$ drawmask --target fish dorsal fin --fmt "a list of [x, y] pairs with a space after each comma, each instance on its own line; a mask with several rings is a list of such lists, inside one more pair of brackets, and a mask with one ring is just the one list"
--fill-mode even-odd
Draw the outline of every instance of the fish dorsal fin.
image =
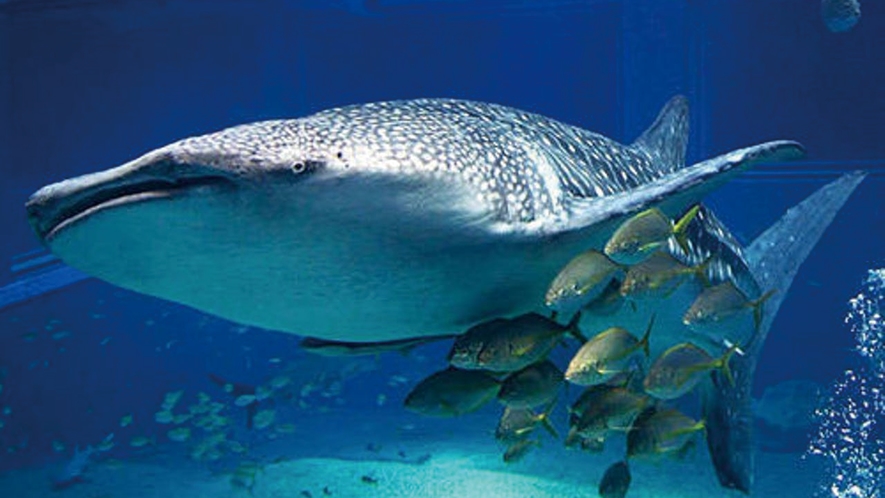
[[689, 106], [687, 98], [681, 95], [677, 95], [670, 99], [660, 112], [650, 127], [633, 143], [633, 147], [644, 150], [654, 158], [661, 169], [666, 172], [671, 172], [684, 167], [689, 131]]

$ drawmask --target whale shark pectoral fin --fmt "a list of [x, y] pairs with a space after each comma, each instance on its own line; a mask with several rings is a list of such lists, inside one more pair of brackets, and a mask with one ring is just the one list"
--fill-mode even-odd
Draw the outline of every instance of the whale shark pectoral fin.
[[737, 174], [758, 164], [766, 162], [778, 162], [804, 157], [804, 149], [799, 143], [791, 141], [773, 141], [733, 151], [672, 172], [658, 179], [619, 194], [588, 198], [576, 197], [569, 199], [566, 206], [570, 213], [567, 229], [577, 229], [625, 216], [657, 205], [669, 215], [680, 215], [690, 206], [697, 203], [708, 193], [725, 183]]
[[719, 481], [725, 487], [749, 493], [753, 479], [752, 418], [752, 406], [751, 387], [758, 357], [775, 316], [799, 268], [836, 215], [865, 176], [864, 172], [852, 172], [823, 187], [789, 210], [774, 224], [754, 241], [745, 251], [747, 263], [760, 288], [779, 289], [766, 301], [760, 326], [746, 350], [746, 355], [733, 358], [731, 367], [735, 382], [731, 386], [721, 372], [714, 371], [702, 394], [704, 417], [707, 421], [707, 443]]
[[653, 123], [631, 146], [642, 149], [657, 159], [660, 166], [668, 173], [684, 167], [687, 146], [689, 135], [689, 106], [687, 98], [678, 94], [668, 101], [662, 109]]

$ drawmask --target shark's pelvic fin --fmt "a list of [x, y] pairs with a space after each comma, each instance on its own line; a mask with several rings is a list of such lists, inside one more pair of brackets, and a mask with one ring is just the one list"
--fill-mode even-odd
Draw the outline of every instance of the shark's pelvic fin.
[[703, 415], [707, 423], [707, 442], [717, 475], [722, 486], [749, 494], [753, 482], [752, 405], [751, 389], [758, 356], [776, 314], [799, 268], [836, 215], [865, 176], [864, 172], [854, 172], [845, 175], [820, 189], [784, 214], [782, 218], [756, 239], [745, 251], [747, 262], [760, 288], [764, 290], [778, 290], [765, 304], [761, 323], [756, 335], [748, 346], [746, 355], [732, 358], [731, 366], [735, 381], [732, 386], [719, 371], [711, 373], [712, 381], [703, 392]]
[[660, 165], [668, 173], [682, 168], [685, 164], [685, 157], [689, 134], [689, 106], [687, 98], [681, 95], [677, 95], [668, 101], [659, 113], [656, 119], [648, 129], [633, 143], [634, 147], [642, 149], [657, 159], [656, 164]]

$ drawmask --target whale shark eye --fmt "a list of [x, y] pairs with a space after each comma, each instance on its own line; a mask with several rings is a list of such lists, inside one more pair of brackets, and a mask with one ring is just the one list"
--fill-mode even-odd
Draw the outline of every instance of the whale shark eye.
[[304, 160], [306, 161], [299, 161], [295, 162], [290, 165], [290, 170], [295, 174], [302, 174], [316, 169], [320, 167], [321, 163], [318, 161]]

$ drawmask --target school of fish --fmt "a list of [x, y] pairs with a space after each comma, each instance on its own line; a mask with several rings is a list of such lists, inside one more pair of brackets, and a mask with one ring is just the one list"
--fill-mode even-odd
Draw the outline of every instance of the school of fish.
[[[535, 429], [540, 426], [556, 439], [560, 439], [549, 419], [566, 382], [585, 389], [569, 408], [569, 429], [564, 441], [567, 447], [595, 453], [601, 452], [614, 434], [626, 441], [625, 460], [613, 464], [600, 482], [600, 496], [625, 496], [631, 480], [628, 462], [633, 459], [681, 458], [695, 446], [696, 435], [704, 433], [706, 422], [670, 405], [688, 395], [715, 370], [731, 381], [729, 362], [734, 354], [744, 354], [738, 341], [746, 336], [731, 331], [758, 328], [763, 305], [774, 289], [757, 296], [747, 296], [732, 279], [717, 276], [711, 267], [712, 257], [692, 264], [684, 256], [688, 252], [686, 230], [701, 210], [695, 205], [674, 221], [654, 207], [624, 221], [600, 251], [592, 249], [574, 257], [553, 280], [544, 298], [552, 317], [530, 312], [510, 319], [498, 318], [478, 324], [456, 338], [447, 358], [450, 365], [416, 385], [404, 402], [408, 409], [429, 416], [457, 416], [476, 411], [495, 397], [504, 407], [494, 436], [504, 447], [504, 462], [516, 462], [541, 443]], [[604, 323], [596, 318], [611, 318], [614, 310], [634, 310], [645, 302], [667, 300], [674, 292], [686, 290], [693, 299], [689, 308], [679, 311], [682, 326], [704, 340], [655, 345], [656, 356], [651, 354], [657, 318], [653, 313], [643, 332], [617, 326], [591, 331], [578, 325]], [[563, 372], [548, 356], [556, 345], [566, 343], [568, 337], [580, 344]]]

